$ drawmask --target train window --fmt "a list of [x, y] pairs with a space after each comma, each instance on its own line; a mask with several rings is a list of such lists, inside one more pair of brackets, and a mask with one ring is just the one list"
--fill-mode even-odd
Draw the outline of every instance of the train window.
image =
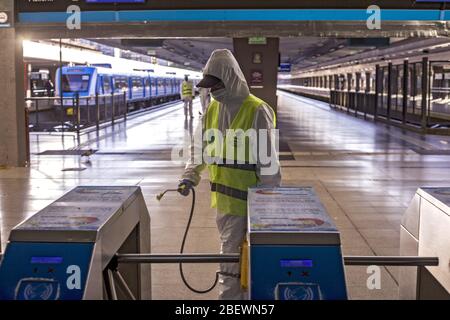
[[127, 77], [116, 77], [114, 78], [115, 88], [117, 90], [127, 90], [128, 88], [128, 82]]
[[48, 73], [42, 72], [31, 72], [30, 75], [30, 83], [31, 95], [32, 97], [43, 96], [52, 96], [54, 93], [54, 88], [50, 78], [49, 79]]
[[111, 80], [110, 76], [106, 75], [103, 75], [102, 78], [103, 86], [103, 90], [104, 94], [112, 92], [111, 91], [111, 85], [110, 80]]
[[66, 75], [68, 74], [62, 76], [62, 88], [63, 92], [73, 92], [88, 91], [89, 88], [90, 76], [91, 75], [73, 74]]
[[149, 91], [151, 86], [151, 83], [150, 78], [147, 77], [145, 80], [145, 87], [147, 91]]
[[136, 78], [132, 78], [131, 82], [133, 89], [138, 89], [143, 87], [142, 80], [143, 79], [139, 78], [135, 77]]

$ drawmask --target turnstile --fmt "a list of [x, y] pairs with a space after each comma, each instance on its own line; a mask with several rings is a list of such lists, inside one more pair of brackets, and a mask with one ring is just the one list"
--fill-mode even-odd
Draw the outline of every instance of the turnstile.
[[111, 270], [110, 264], [117, 253], [150, 253], [150, 219], [141, 190], [138, 186], [84, 186], [75, 188], [12, 230], [0, 266], [0, 300], [56, 300], [105, 299], [113, 295], [119, 298], [126, 298], [131, 294], [138, 299], [151, 299], [151, 281], [150, 266], [138, 264], [118, 266], [120, 272], [116, 275], [128, 284], [128, 288], [119, 291], [103, 278], [111, 279], [112, 274], [105, 274]]
[[419, 188], [404, 215], [402, 221], [400, 239], [400, 255], [405, 256], [431, 256], [438, 257], [440, 262], [438, 266], [429, 266], [416, 268], [402, 267], [400, 271], [399, 291], [400, 299], [450, 299], [450, 188]]
[[347, 299], [343, 260], [341, 249], [339, 232], [311, 187], [281, 187], [279, 188], [257, 188], [249, 189], [248, 203], [249, 223], [249, 229], [248, 238], [249, 242], [250, 298], [254, 300], [271, 300], [275, 299], [286, 300], [334, 300]]
[[[239, 263], [239, 254], [150, 254], [150, 218], [140, 188], [135, 186], [88, 187], [74, 189], [12, 230], [3, 258], [0, 262], [0, 300], [99, 299], [151, 299], [151, 283], [150, 264], [155, 263]], [[402, 257], [356, 256], [342, 257], [339, 232], [311, 187], [284, 187], [280, 188], [254, 188], [249, 190], [249, 278], [250, 298], [255, 300], [292, 299], [347, 299], [344, 265], [378, 265], [409, 266], [400, 272], [400, 297], [406, 299], [449, 298], [450, 278], [450, 239], [447, 234], [450, 229], [450, 188], [425, 188], [419, 189], [402, 222], [401, 249]]]

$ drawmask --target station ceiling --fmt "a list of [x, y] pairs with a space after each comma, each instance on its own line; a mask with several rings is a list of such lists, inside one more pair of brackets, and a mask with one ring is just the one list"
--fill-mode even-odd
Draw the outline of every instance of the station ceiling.
[[[232, 38], [185, 38], [183, 39], [148, 39], [148, 42], [143, 39], [111, 39], [94, 39], [92, 40], [107, 45], [144, 54], [149, 54], [165, 60], [171, 61], [178, 65], [198, 70], [202, 69], [214, 49], [225, 48], [233, 50]], [[316, 65], [351, 56], [375, 49], [376, 45], [366, 44], [355, 45], [350, 43], [349, 39], [341, 38], [313, 37], [285, 37], [280, 39], [280, 62], [291, 63], [295, 71], [305, 69]], [[388, 40], [392, 44], [404, 41], [404, 38], [392, 38]]]

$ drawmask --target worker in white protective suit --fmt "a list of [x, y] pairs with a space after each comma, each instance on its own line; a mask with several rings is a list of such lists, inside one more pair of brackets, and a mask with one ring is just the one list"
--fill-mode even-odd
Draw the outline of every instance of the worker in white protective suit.
[[[243, 74], [235, 58], [229, 50], [221, 49], [213, 52], [203, 72], [204, 77], [196, 86], [210, 88], [213, 99], [203, 118], [203, 124], [199, 130], [203, 130], [203, 142], [194, 141], [194, 145], [190, 147], [191, 152], [199, 152], [206, 151], [207, 157], [201, 157], [201, 161], [193, 161], [193, 156], [188, 162], [180, 184], [180, 193], [187, 196], [192, 188], [199, 184], [201, 171], [208, 166], [211, 185], [211, 197], [212, 207], [217, 208], [217, 216], [216, 220], [221, 242], [221, 253], [239, 253], [247, 230], [247, 188], [263, 185], [268, 186], [278, 186], [281, 179], [276, 140], [271, 134], [275, 134], [276, 119], [273, 109], [262, 100], [250, 94], [249, 89]], [[240, 278], [240, 269], [238, 263], [224, 263], [220, 265], [219, 278], [219, 299], [231, 300], [246, 298], [246, 293], [241, 289]], [[225, 132], [230, 129], [248, 131], [255, 130], [268, 132], [266, 141], [248, 141], [234, 137], [227, 140], [222, 144], [216, 144], [220, 135], [217, 130], [225, 137]], [[265, 144], [265, 154], [270, 153], [270, 161], [263, 163], [259, 154], [261, 147]], [[243, 146], [249, 154], [237, 156], [236, 148]], [[223, 145], [230, 147], [234, 152], [221, 152]]]

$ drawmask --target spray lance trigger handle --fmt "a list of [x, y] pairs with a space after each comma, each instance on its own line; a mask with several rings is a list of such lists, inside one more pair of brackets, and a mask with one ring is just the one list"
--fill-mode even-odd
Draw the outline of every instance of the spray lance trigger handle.
[[159, 202], [162, 199], [167, 192], [177, 192], [183, 195], [184, 196], [188, 196], [190, 191], [193, 187], [193, 183], [189, 180], [186, 179], [182, 180], [177, 189], [168, 189], [161, 193], [156, 196], [156, 198]]
[[187, 179], [183, 179], [178, 186], [178, 189], [177, 189], [180, 194], [184, 196], [188, 196], [190, 192], [191, 188], [192, 190], [194, 186], [193, 182]]

